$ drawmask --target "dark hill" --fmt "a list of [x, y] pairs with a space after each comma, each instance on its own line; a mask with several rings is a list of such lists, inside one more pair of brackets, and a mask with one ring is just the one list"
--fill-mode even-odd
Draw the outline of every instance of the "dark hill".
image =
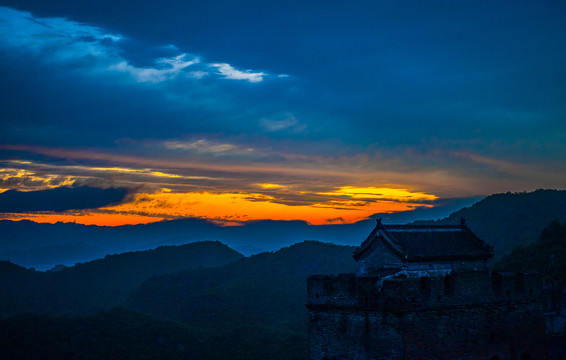
[[218, 242], [199, 242], [180, 246], [165, 246], [152, 250], [126, 253], [117, 255], [110, 255], [98, 260], [69, 267], [56, 272], [40, 272], [28, 270], [6, 262], [0, 262], [0, 281], [4, 295], [0, 301], [0, 316], [4, 317], [23, 312], [48, 313], [54, 314], [65, 313], [90, 313], [116, 306], [124, 302], [130, 290], [135, 288], [153, 276], [190, 269], [224, 265], [242, 258], [242, 255]]
[[[352, 258], [353, 248], [310, 241], [297, 244], [272, 253], [265, 253], [245, 258], [222, 267], [196, 270], [156, 277], [146, 282], [133, 292], [127, 304], [129, 308], [156, 316], [183, 322], [193, 328], [201, 329], [219, 335], [218, 351], [232, 350], [231, 357], [238, 359], [257, 359], [276, 358], [283, 359], [306, 358], [307, 341], [306, 278], [313, 274], [333, 274], [355, 271], [356, 265]], [[233, 343], [239, 345], [232, 348]]]
[[566, 222], [562, 223], [555, 220], [543, 229], [536, 242], [523, 246], [516, 247], [511, 254], [504, 257], [496, 266], [498, 269], [506, 271], [533, 272], [541, 274], [546, 281], [561, 283], [561, 287], [566, 288]]
[[71, 359], [149, 359], [185, 359], [192, 358], [205, 359], [213, 341], [204, 342], [201, 334], [179, 324], [157, 320], [145, 315], [117, 308], [94, 315], [73, 317], [63, 316], [58, 317], [43, 315], [21, 315], [0, 321], [0, 337], [2, 341], [0, 348], [0, 359], [48, 360]]
[[447, 218], [435, 221], [419, 222], [429, 224], [459, 224], [461, 218], [465, 218], [468, 226], [482, 239], [494, 246], [495, 253], [498, 258], [510, 253], [516, 246], [529, 244], [535, 241], [545, 226], [555, 219], [566, 221], [566, 190], [539, 190], [529, 193], [506, 193], [490, 195], [472, 206], [464, 208], [452, 214]]

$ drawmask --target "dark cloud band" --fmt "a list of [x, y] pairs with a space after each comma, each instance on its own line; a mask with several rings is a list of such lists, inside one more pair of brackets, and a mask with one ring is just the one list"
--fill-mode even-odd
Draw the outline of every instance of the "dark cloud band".
[[65, 188], [54, 189], [37, 191], [25, 192], [10, 190], [0, 194], [0, 212], [11, 213], [38, 211], [54, 211], [77, 210], [83, 209], [96, 208], [120, 202], [124, 199], [127, 194], [127, 189], [115, 188], [102, 189], [89, 187]]

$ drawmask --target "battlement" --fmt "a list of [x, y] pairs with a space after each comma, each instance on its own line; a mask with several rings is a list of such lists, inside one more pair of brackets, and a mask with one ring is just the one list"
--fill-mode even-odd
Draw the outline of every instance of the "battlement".
[[[344, 359], [354, 360], [496, 359], [546, 359], [545, 338], [545, 321], [542, 303], [543, 290], [540, 276], [532, 274], [489, 272], [488, 262], [493, 256], [493, 249], [472, 233], [463, 220], [459, 226], [399, 225], [384, 225], [378, 220], [375, 228], [353, 255], [358, 264], [358, 271], [354, 274], [326, 275], [310, 276], [307, 281], [310, 320], [309, 331], [311, 360]], [[560, 331], [562, 320], [555, 316], [547, 320], [547, 325]]]
[[461, 271], [438, 270], [434, 271], [418, 271], [412, 272], [402, 271], [395, 274], [380, 277], [374, 276], [358, 276], [354, 274], [341, 274], [337, 276], [325, 275], [310, 276], [307, 281], [309, 308], [341, 308], [364, 309], [378, 311], [401, 312], [477, 306], [499, 303], [532, 301], [538, 299], [542, 292], [540, 277], [533, 274], [511, 273], [501, 273], [485, 271]]

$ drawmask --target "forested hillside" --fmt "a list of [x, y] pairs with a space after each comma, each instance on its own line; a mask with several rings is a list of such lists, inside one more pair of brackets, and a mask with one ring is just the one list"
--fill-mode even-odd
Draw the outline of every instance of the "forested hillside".
[[541, 274], [545, 280], [562, 282], [566, 286], [566, 222], [562, 223], [555, 220], [543, 229], [536, 242], [523, 246], [516, 247], [510, 254], [504, 257], [500, 263], [496, 264], [496, 267], [501, 270], [511, 271], [534, 272]]
[[[262, 359], [292, 360], [306, 358], [308, 346], [308, 315], [306, 309], [306, 278], [313, 274], [333, 274], [355, 271], [356, 265], [352, 258], [353, 247], [341, 246], [308, 241], [271, 253], [265, 253], [245, 258], [219, 243], [200, 243], [177, 247], [166, 247], [154, 251], [110, 256], [105, 259], [52, 273], [35, 272], [6, 262], [0, 263], [1, 283], [8, 296], [3, 296], [1, 309], [4, 316], [21, 312], [32, 312], [36, 315], [22, 315], [0, 320], [0, 333], [6, 346], [0, 350], [0, 358], [25, 359], [56, 359], [72, 357], [88, 359], [109, 358], [147, 359], [151, 358]], [[98, 309], [104, 309], [122, 302], [126, 293], [131, 294], [125, 305], [131, 310], [119, 309], [94, 313]], [[212, 261], [206, 261], [207, 256], [213, 259], [239, 259], [222, 266], [208, 267]], [[133, 285], [144, 277], [150, 277], [135, 290]], [[73, 313], [65, 316], [42, 315], [50, 314]], [[185, 270], [177, 271], [185, 259]], [[76, 314], [92, 312], [88, 316]]]
[[152, 276], [202, 267], [220, 266], [242, 258], [242, 255], [218, 242], [201, 242], [179, 246], [168, 246], [146, 251], [126, 253], [117, 255], [110, 255], [98, 260], [69, 267], [56, 272], [41, 272], [28, 270], [8, 262], [0, 262], [0, 282], [3, 294], [0, 298], [0, 318], [24, 312], [57, 314], [66, 313], [91, 313], [123, 304], [130, 291]]
[[[352, 257], [353, 248], [314, 242], [303, 242], [273, 253], [266, 253], [246, 258], [223, 267], [198, 270], [153, 278], [134, 291], [127, 304], [131, 309], [181, 322], [210, 333], [217, 334], [221, 340], [218, 350], [230, 348], [232, 343], [240, 345], [232, 350], [231, 359], [272, 359], [277, 354], [278, 359], [306, 358], [308, 319], [306, 308], [306, 279], [313, 274], [333, 274], [356, 271], [356, 265]], [[254, 354], [248, 354], [253, 348]]]

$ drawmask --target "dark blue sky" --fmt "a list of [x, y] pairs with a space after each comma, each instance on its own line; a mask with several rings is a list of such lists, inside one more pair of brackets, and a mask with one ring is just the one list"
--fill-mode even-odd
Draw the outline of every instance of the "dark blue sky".
[[[236, 2], [226, 1], [17, 1], [0, 1], [0, 100], [2, 189], [32, 190], [67, 182], [76, 185], [167, 188], [177, 191], [262, 192], [284, 203], [293, 202], [302, 194], [314, 204], [316, 196], [347, 186], [408, 189], [447, 198], [471, 197], [496, 192], [566, 187], [566, 3], [560, 1], [484, 1], [462, 2], [428, 1], [360, 1], [353, 4], [335, 1]], [[101, 171], [110, 167], [202, 178], [165, 184], [146, 178], [134, 180], [131, 172]], [[296, 190], [284, 192], [256, 188], [258, 183], [280, 184]], [[36, 185], [30, 186], [30, 177], [36, 177]]]

